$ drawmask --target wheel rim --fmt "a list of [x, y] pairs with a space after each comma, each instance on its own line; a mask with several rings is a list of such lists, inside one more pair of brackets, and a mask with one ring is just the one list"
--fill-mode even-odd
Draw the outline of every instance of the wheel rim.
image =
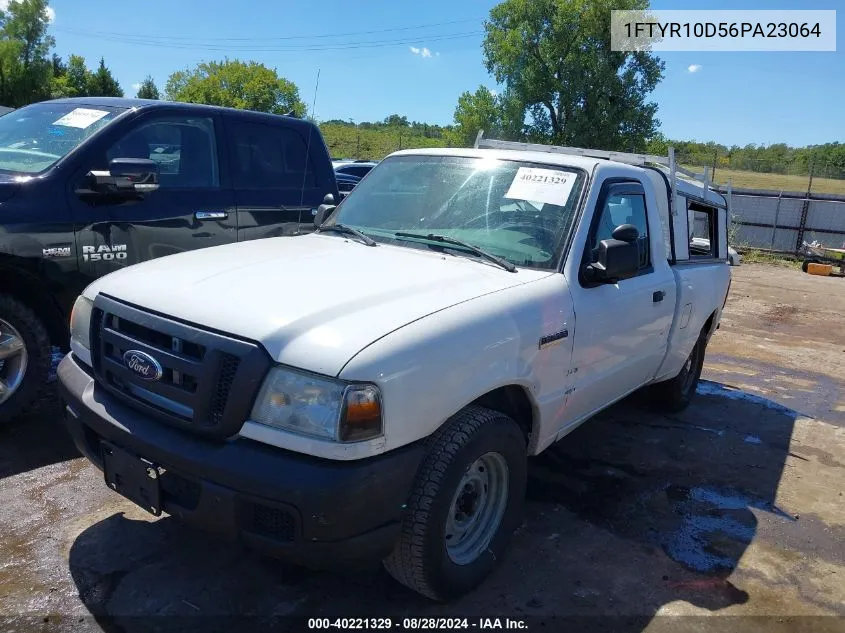
[[465, 565], [473, 562], [487, 549], [500, 524], [507, 505], [508, 495], [508, 467], [505, 459], [500, 453], [490, 452], [478, 458], [464, 474], [453, 497], [445, 529], [445, 539], [447, 554], [455, 564]]
[[683, 393], [688, 393], [692, 388], [695, 377], [695, 368], [698, 361], [698, 356], [700, 344], [696, 343], [682, 370], [684, 372], [684, 376], [682, 389]]
[[28, 357], [23, 339], [19, 332], [5, 320], [0, 319], [0, 405], [12, 396], [20, 386], [25, 375]]

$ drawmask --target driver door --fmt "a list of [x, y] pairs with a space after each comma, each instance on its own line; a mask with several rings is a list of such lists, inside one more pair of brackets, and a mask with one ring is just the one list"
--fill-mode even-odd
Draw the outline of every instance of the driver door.
[[[226, 146], [221, 142], [217, 117], [186, 114], [157, 115], [153, 113], [135, 121], [104, 149], [95, 153], [77, 176], [69, 191], [71, 209], [76, 226], [76, 240], [79, 269], [84, 276], [92, 279], [136, 263], [188, 250], [235, 242], [237, 238], [237, 220], [232, 191], [225, 183], [221, 173], [221, 148]], [[154, 160], [159, 166], [159, 188], [151, 192], [120, 195], [99, 195], [80, 186], [86, 172], [93, 170], [107, 170], [110, 161], [116, 158], [145, 158]]]
[[583, 249], [582, 265], [594, 261], [601, 241], [610, 238], [615, 228], [624, 224], [634, 225], [638, 229], [639, 270], [635, 276], [613, 283], [589, 283], [580, 278], [571, 280], [570, 289], [575, 307], [576, 323], [572, 362], [575, 384], [567, 404], [569, 422], [574, 423], [628, 394], [653, 378], [664, 358], [675, 305], [675, 285], [674, 276], [666, 259], [652, 255], [661, 251], [657, 246], [663, 237], [655, 212], [657, 200], [636, 180], [612, 179], [604, 182]]

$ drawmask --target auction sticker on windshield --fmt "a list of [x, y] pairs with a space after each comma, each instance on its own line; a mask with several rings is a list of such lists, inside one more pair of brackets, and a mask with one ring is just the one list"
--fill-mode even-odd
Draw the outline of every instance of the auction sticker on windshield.
[[540, 202], [562, 206], [566, 205], [574, 186], [576, 177], [574, 173], [549, 169], [520, 167], [504, 198]]
[[73, 127], [83, 129], [87, 128], [110, 113], [107, 111], [83, 108], [76, 108], [55, 121], [52, 125], [57, 125], [69, 127]]

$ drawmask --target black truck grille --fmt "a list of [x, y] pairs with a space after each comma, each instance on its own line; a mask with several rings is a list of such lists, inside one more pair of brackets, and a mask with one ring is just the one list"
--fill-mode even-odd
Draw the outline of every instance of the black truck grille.
[[[148, 312], [104, 295], [98, 295], [92, 317], [92, 360], [96, 377], [99, 383], [121, 399], [172, 424], [204, 435], [229, 437], [238, 431], [249, 414], [252, 403], [270, 363], [268, 356], [257, 344], [203, 329]], [[159, 366], [146, 377], [132, 370], [124, 357], [128, 352], [140, 352], [144, 359], [153, 359]]]

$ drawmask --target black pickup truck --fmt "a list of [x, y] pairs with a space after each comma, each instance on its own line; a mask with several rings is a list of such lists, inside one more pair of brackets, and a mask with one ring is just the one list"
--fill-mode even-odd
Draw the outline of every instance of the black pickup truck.
[[94, 97], [48, 101], [27, 106], [0, 117], [0, 423], [7, 422], [32, 403], [50, 375], [52, 349], [67, 350], [69, 312], [76, 296], [94, 279], [131, 264], [188, 250], [252, 239], [312, 231], [315, 211], [328, 195], [339, 199], [334, 171], [320, 130], [308, 120], [211, 106], [143, 100]]

